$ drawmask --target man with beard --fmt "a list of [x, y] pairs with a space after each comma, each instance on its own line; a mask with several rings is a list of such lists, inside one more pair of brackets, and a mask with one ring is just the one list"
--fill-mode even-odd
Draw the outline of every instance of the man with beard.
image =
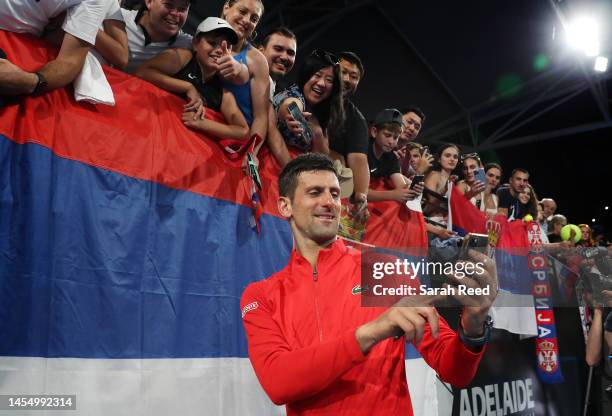
[[486, 314], [497, 293], [495, 262], [479, 252], [470, 251], [470, 257], [485, 267], [477, 279], [463, 279], [465, 283], [479, 288], [490, 287], [490, 294], [478, 299], [458, 299], [462, 304], [471, 303], [463, 308], [458, 331], [453, 331], [432, 305], [435, 296], [418, 294], [389, 302], [389, 307], [363, 307], [361, 293], [368, 290], [361, 283], [362, 257], [358, 250], [347, 247], [337, 236], [341, 203], [339, 181], [331, 160], [322, 154], [307, 153], [299, 156], [287, 164], [279, 176], [278, 212], [289, 221], [295, 244], [288, 266], [267, 279], [250, 284], [243, 293], [240, 307], [248, 344], [249, 357], [261, 385], [275, 404], [286, 404], [287, 415], [327, 414], [376, 415], [413, 414], [406, 378], [404, 341], [414, 343], [422, 356], [438, 373], [441, 379], [459, 387], [468, 384], [477, 370], [492, 323]]
[[344, 128], [341, 134], [330, 136], [331, 157], [342, 160], [346, 166], [352, 170], [354, 191], [350, 199], [352, 206], [351, 212], [367, 215], [368, 210], [364, 209], [367, 202], [367, 194], [369, 186], [368, 147], [368, 130], [367, 123], [363, 115], [350, 99], [355, 92], [360, 81], [364, 75], [364, 68], [360, 58], [353, 52], [345, 51], [337, 54], [340, 59], [340, 63], [342, 75], [345, 118]]
[[268, 63], [270, 79], [270, 98], [274, 96], [276, 90], [280, 91], [288, 86], [279, 84], [283, 79], [292, 69], [294, 65], [297, 49], [297, 42], [296, 35], [288, 28], [282, 26], [274, 29], [266, 36], [261, 44], [258, 48], [265, 57]]
[[511, 221], [521, 219], [527, 214], [528, 210], [527, 205], [520, 202], [518, 196], [529, 183], [529, 174], [527, 170], [521, 168], [513, 169], [508, 185], [509, 186], [502, 187], [496, 192], [499, 200], [497, 213], [505, 216]]

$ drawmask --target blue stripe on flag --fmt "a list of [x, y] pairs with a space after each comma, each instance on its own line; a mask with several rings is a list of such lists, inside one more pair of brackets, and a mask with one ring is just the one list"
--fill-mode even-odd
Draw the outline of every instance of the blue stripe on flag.
[[250, 226], [251, 208], [133, 178], [55, 156], [49, 149], [35, 144], [19, 145], [0, 135], [0, 340], [0, 356], [115, 358], [247, 357], [246, 343], [240, 319], [239, 298], [249, 281], [265, 278], [286, 264], [292, 244], [290, 228], [284, 220], [268, 215], [262, 215], [260, 236]]

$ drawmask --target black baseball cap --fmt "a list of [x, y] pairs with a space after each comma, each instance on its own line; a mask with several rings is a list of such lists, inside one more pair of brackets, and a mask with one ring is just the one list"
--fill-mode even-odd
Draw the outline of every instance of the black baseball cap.
[[374, 122], [375, 126], [388, 123], [396, 123], [400, 126], [404, 125], [403, 124], [402, 113], [398, 109], [392, 108], [388, 108], [380, 111], [376, 116]]

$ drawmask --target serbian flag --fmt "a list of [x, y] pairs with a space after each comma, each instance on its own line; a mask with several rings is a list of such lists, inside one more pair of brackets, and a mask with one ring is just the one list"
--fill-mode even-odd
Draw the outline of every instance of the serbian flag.
[[453, 232], [454, 231], [463, 236], [470, 232], [474, 233], [487, 234], [486, 227], [487, 218], [486, 214], [475, 207], [455, 186], [451, 186], [451, 191], [449, 197], [449, 221], [452, 221]]
[[[284, 414], [286, 409], [273, 405], [261, 388], [249, 362], [239, 307], [239, 298], [248, 283], [265, 278], [287, 265], [293, 241], [289, 225], [276, 210], [278, 164], [265, 150], [258, 155], [263, 189], [255, 202], [249, 177], [241, 170], [242, 159], [230, 157], [221, 142], [183, 127], [180, 117], [184, 100], [129, 75], [103, 67], [116, 98], [116, 107], [75, 103], [71, 88], [55, 90], [37, 97], [22, 97], [0, 110], [0, 394], [76, 394], [76, 410], [68, 412], [75, 416], [121, 415]], [[12, 62], [29, 71], [39, 69], [56, 53], [35, 37], [0, 32], [0, 46]], [[260, 234], [251, 227], [254, 202], [258, 204]], [[422, 408], [422, 394], [412, 391], [414, 409]], [[220, 116], [208, 109], [207, 117]]]
[[492, 312], [496, 328], [504, 329], [514, 333], [533, 336], [537, 334], [537, 326], [535, 321], [533, 297], [531, 295], [531, 275], [528, 268], [527, 259], [529, 248], [526, 229], [523, 221], [508, 222], [506, 218], [500, 215], [490, 218], [470, 202], [463, 194], [453, 187], [451, 191], [449, 206], [454, 230], [462, 236], [470, 232], [483, 234], [487, 234], [489, 238], [489, 254], [495, 257], [498, 272], [499, 290]]
[[[422, 212], [411, 209], [396, 201], [381, 201], [379, 202], [368, 202], [369, 218], [367, 222], [363, 242], [379, 247], [393, 248], [413, 256], [426, 256], [428, 244], [426, 226]], [[383, 178], [372, 178], [370, 182], [370, 189], [387, 190], [393, 189], [390, 181]]]
[[[265, 278], [286, 265], [293, 242], [287, 221], [277, 216], [276, 203], [261, 195], [260, 235], [250, 227], [253, 211], [250, 179], [241, 168], [241, 160], [233, 160], [217, 140], [186, 128], [180, 119], [183, 100], [144, 81], [107, 67], [103, 68], [117, 99], [115, 107], [75, 103], [71, 88], [56, 90], [37, 97], [22, 97], [0, 111], [0, 394], [76, 394], [76, 415], [117, 415], [284, 414], [284, 408], [273, 405], [260, 387], [248, 359], [239, 306], [240, 295], [248, 283]], [[28, 70], [38, 69], [55, 54], [35, 37], [0, 32], [0, 44], [10, 61]], [[206, 117], [220, 117], [209, 109]]]

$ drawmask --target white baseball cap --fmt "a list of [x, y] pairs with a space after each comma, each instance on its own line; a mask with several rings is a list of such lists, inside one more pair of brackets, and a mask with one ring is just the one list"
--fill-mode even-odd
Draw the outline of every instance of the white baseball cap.
[[227, 21], [223, 19], [216, 17], [208, 17], [199, 24], [196, 30], [195, 35], [196, 36], [201, 33], [207, 33], [217, 31], [219, 30], [225, 32], [228, 36], [232, 45], [238, 42], [238, 36], [235, 31]]

